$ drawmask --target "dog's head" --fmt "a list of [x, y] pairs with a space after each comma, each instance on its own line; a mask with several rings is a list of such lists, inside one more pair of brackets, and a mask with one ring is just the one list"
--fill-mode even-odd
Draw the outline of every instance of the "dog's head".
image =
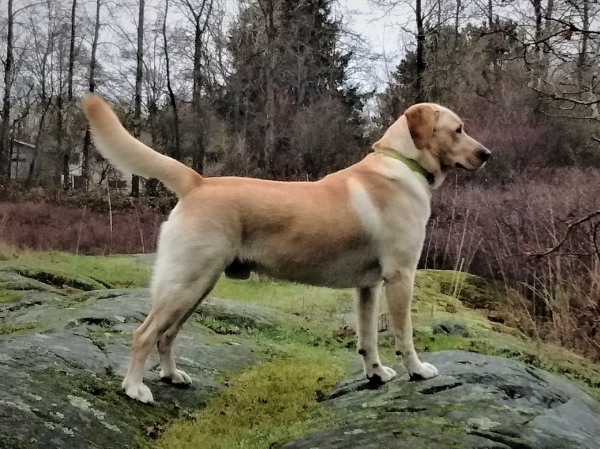
[[466, 134], [463, 121], [454, 113], [448, 109], [439, 105], [430, 103], [421, 103], [412, 106], [389, 128], [381, 139], [373, 145], [373, 149], [384, 148], [391, 148], [418, 162], [421, 166], [434, 175], [444, 177], [451, 169], [460, 168], [468, 170], [477, 170], [487, 161], [491, 154], [489, 150]]

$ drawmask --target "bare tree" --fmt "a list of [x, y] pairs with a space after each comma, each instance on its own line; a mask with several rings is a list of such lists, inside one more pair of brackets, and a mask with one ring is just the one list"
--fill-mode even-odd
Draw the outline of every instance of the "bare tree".
[[162, 28], [162, 33], [164, 48], [166, 79], [169, 100], [173, 113], [173, 128], [174, 136], [173, 145], [170, 151], [170, 156], [176, 159], [181, 159], [181, 146], [180, 129], [178, 105], [171, 81], [171, 65], [169, 53], [167, 34], [167, 20], [168, 16], [169, 0], [165, 0], [165, 7], [164, 18]]
[[11, 103], [11, 93], [13, 78], [13, 37], [14, 25], [13, 0], [8, 0], [7, 24], [6, 57], [4, 63], [4, 90], [2, 112], [2, 120], [0, 123], [0, 183], [10, 178], [10, 135], [9, 131], [10, 125]]
[[276, 62], [275, 57], [275, 39], [277, 31], [275, 27], [274, 14], [275, 11], [274, 0], [260, 0], [259, 3], [264, 19], [263, 21], [265, 29], [266, 39], [267, 65], [268, 64], [266, 80], [266, 124], [264, 150], [264, 156], [265, 170], [269, 172], [273, 171], [271, 166], [275, 149], [275, 142], [276, 130], [275, 119], [276, 115], [275, 104], [275, 91], [277, 87], [274, 82]]
[[[77, 0], [72, 0], [71, 6], [70, 27], [69, 52], [68, 61], [67, 90], [67, 111], [71, 111], [73, 106], [73, 87], [74, 77], [75, 55], [76, 22]], [[72, 138], [71, 131], [67, 132], [67, 147], [64, 151], [63, 156], [63, 187], [66, 191], [71, 187], [70, 164], [70, 158]], [[62, 94], [60, 97], [61, 103], [58, 107], [62, 111]], [[62, 132], [59, 131], [60, 138], [62, 139]]]
[[204, 53], [206, 36], [207, 32], [213, 12], [214, 0], [179, 0], [180, 7], [184, 10], [194, 29], [193, 75], [192, 100], [192, 107], [198, 126], [196, 126], [196, 135], [194, 141], [194, 148], [192, 154], [192, 165], [195, 170], [202, 173], [204, 169], [205, 145], [205, 116], [203, 105], [203, 90], [206, 86], [205, 78], [203, 74], [203, 65], [205, 61], [205, 57]]
[[[142, 94], [143, 65], [144, 17], [145, 0], [139, 0], [137, 36], [136, 65], [134, 112], [134, 136], [139, 137], [141, 133], [141, 116]], [[139, 196], [139, 187], [140, 181], [138, 175], [132, 175], [131, 186], [131, 196], [135, 197]]]
[[[93, 39], [91, 45], [91, 56], [90, 61], [88, 82], [89, 84], [89, 92], [94, 92], [96, 85], [96, 75], [97, 61], [96, 57], [99, 37], [100, 21], [100, 15], [102, 0], [96, 0], [95, 5], [95, 15]], [[85, 132], [82, 154], [82, 176], [87, 188], [89, 184], [90, 172], [89, 162], [91, 141], [91, 134], [88, 127]]]
[[425, 37], [426, 39], [423, 17], [422, 0], [416, 0], [415, 7], [415, 15], [417, 31], [416, 40], [417, 45], [416, 52], [416, 96], [415, 101], [416, 103], [425, 101], [425, 97], [423, 85], [423, 76], [426, 68], [425, 63]]

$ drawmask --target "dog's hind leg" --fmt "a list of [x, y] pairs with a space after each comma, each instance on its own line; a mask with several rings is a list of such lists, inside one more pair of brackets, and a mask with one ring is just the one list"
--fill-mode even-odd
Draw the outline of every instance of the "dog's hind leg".
[[378, 351], [377, 344], [379, 305], [382, 287], [380, 283], [375, 286], [357, 288], [356, 300], [358, 348], [358, 353], [363, 357], [364, 369], [367, 379], [375, 383], [386, 382], [396, 376], [396, 372], [391, 368], [383, 366], [380, 361]]
[[196, 305], [189, 309], [187, 313], [167, 330], [158, 340], [157, 347], [160, 359], [161, 370], [160, 375], [161, 379], [166, 380], [173, 384], [180, 385], [189, 385], [193, 382], [188, 374], [181, 370], [177, 369], [173, 354], [173, 343], [182, 326], [194, 312], [198, 306], [210, 292], [214, 286], [214, 282], [198, 300]]
[[185, 383], [189, 381], [188, 375], [175, 369], [170, 349], [173, 340], [177, 332], [187, 317], [191, 315], [202, 298], [206, 296], [220, 274], [219, 270], [213, 269], [211, 273], [200, 274], [195, 281], [187, 282], [176, 282], [171, 278], [168, 283], [164, 280], [154, 283], [153, 294], [154, 300], [152, 308], [148, 316], [134, 334], [130, 359], [126, 375], [122, 385], [127, 395], [142, 402], [147, 403], [153, 402], [153, 397], [151, 391], [143, 382], [144, 369], [146, 360], [151, 351], [159, 342], [166, 332], [173, 330], [165, 338], [166, 349], [163, 355], [165, 374], [173, 380]]

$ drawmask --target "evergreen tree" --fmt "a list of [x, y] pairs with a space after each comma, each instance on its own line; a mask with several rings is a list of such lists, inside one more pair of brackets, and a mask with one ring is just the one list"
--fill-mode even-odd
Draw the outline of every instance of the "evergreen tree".
[[242, 13], [230, 36], [229, 47], [232, 59], [233, 73], [227, 81], [227, 94], [223, 103], [224, 112], [240, 136], [243, 143], [242, 151], [248, 164], [259, 168], [259, 174], [280, 177], [316, 177], [345, 164], [355, 156], [361, 147], [362, 124], [360, 120], [361, 99], [354, 88], [347, 85], [346, 72], [351, 55], [340, 50], [340, 24], [332, 19], [330, 2], [326, 0], [257, 0], [249, 3]]

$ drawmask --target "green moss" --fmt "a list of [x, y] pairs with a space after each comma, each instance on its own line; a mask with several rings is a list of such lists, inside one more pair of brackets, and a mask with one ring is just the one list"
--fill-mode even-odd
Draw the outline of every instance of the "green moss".
[[40, 326], [40, 324], [36, 323], [26, 323], [28, 324], [24, 324], [13, 326], [0, 326], [0, 335], [6, 335], [15, 333], [21, 331], [34, 329]]
[[268, 448], [318, 426], [317, 400], [341, 378], [343, 364], [340, 358], [326, 349], [303, 349], [300, 356], [293, 345], [284, 350], [278, 349], [272, 360], [250, 368], [228, 382], [228, 387], [209, 400], [205, 409], [194, 414], [191, 420], [180, 420], [168, 428], [155, 447], [170, 449], [200, 447], [207, 449], [218, 448]]
[[8, 289], [2, 289], [2, 283], [0, 283], [0, 304], [5, 303], [9, 303], [17, 301], [17, 300], [23, 296], [23, 292], [16, 291]]
[[58, 252], [23, 252], [16, 259], [9, 262], [0, 263], [0, 266], [19, 266], [35, 270], [45, 271], [68, 278], [79, 275], [85, 276], [104, 284], [118, 288], [143, 287], [148, 285], [150, 269], [148, 263], [140, 262], [135, 256], [89, 256]]

